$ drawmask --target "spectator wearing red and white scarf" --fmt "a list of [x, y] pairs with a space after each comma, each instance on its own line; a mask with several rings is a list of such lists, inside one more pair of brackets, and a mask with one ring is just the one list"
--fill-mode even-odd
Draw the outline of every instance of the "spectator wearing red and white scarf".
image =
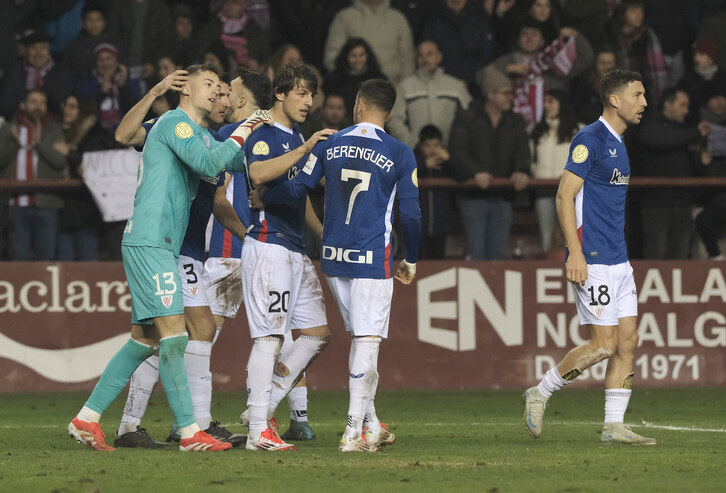
[[8, 119], [14, 115], [18, 108], [19, 103], [23, 98], [26, 91], [32, 89], [40, 87], [44, 89], [48, 96], [48, 104], [52, 112], [59, 110], [60, 105], [67, 95], [71, 93], [72, 85], [70, 73], [64, 65], [55, 63], [50, 54], [50, 44], [51, 38], [41, 31], [28, 31], [20, 41], [25, 47], [25, 57], [10, 68], [0, 81], [0, 114]]
[[567, 90], [570, 79], [586, 71], [593, 60], [593, 51], [588, 41], [573, 29], [565, 27], [560, 30], [560, 36], [546, 47], [541, 23], [529, 18], [521, 27], [516, 50], [497, 59], [492, 65], [502, 72], [510, 76], [515, 86], [514, 111], [521, 114], [525, 119], [529, 132], [542, 117], [542, 104], [545, 90], [554, 89], [562, 89]]
[[124, 115], [141, 98], [141, 89], [136, 79], [130, 79], [128, 71], [125, 65], [118, 63], [118, 52], [115, 46], [109, 43], [102, 43], [95, 47], [94, 52], [96, 61], [92, 76], [77, 85], [77, 91], [80, 96], [96, 99], [99, 107], [99, 113], [98, 117], [99, 123], [110, 135], [114, 133]]
[[[60, 124], [52, 120], [47, 111], [47, 97], [43, 89], [37, 88], [27, 92], [12, 123], [4, 125], [0, 131], [0, 178], [27, 181], [37, 179], [64, 179], [66, 171], [65, 144], [63, 130]], [[58, 219], [58, 211], [65, 204], [61, 196], [44, 193], [30, 193], [15, 196], [11, 199], [9, 210], [11, 226], [11, 259], [22, 261], [31, 259], [30, 251], [34, 252], [36, 260], [55, 260]]]

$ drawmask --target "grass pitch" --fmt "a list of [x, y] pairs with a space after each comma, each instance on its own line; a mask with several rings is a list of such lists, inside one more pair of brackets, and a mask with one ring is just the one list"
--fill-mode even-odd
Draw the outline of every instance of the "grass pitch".
[[[236, 449], [221, 453], [180, 453], [176, 447], [160, 451], [122, 449], [111, 454], [91, 451], [68, 438], [65, 427], [87, 397], [87, 393], [0, 395], [0, 492], [63, 492], [270, 491], [283, 492], [430, 491], [434, 492], [607, 491], [726, 491], [726, 391], [722, 389], [635, 390], [626, 419], [638, 433], [658, 438], [658, 445], [645, 447], [607, 446], [598, 442], [603, 412], [603, 392], [569, 389], [554, 396], [547, 411], [543, 436], [538, 440], [530, 439], [521, 422], [523, 408], [519, 391], [462, 392], [380, 392], [377, 401], [378, 414], [397, 436], [397, 443], [376, 453], [337, 453], [337, 444], [346, 420], [347, 393], [311, 391], [309, 414], [318, 439], [300, 443], [300, 452], [264, 453]], [[216, 393], [213, 404], [214, 416], [234, 431], [244, 431], [236, 423], [243, 403], [242, 394]], [[171, 417], [162, 392], [157, 392], [152, 399], [144, 424], [154, 438], [164, 439]], [[111, 445], [124, 402], [122, 397], [106, 413], [101, 423]], [[288, 410], [281, 408], [277, 416], [286, 418]]]

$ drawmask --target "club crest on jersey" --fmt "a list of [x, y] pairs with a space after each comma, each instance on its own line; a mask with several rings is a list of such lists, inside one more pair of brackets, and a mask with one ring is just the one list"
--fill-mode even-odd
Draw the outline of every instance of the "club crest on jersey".
[[616, 168], [614, 168], [612, 177], [609, 183], [616, 185], [628, 185], [630, 176], [628, 175], [624, 175]]
[[185, 139], [190, 138], [193, 134], [193, 130], [189, 124], [185, 122], [181, 122], [176, 125], [175, 129], [175, 133], [178, 138]]
[[166, 295], [161, 297], [162, 304], [167, 308], [169, 308], [171, 305], [173, 300], [173, 296], [171, 295]]
[[254, 146], [251, 152], [255, 155], [262, 155], [264, 156], [269, 154], [269, 147], [267, 143], [263, 141], [258, 141]]
[[412, 183], [413, 181], [414, 186], [418, 188], [418, 182], [417, 173], [417, 169], [414, 169], [412, 172], [411, 177]]
[[601, 318], [604, 312], [604, 308], [600, 306], [599, 306], [592, 308], [593, 313], [596, 317]]
[[192, 296], [196, 296], [198, 293], [198, 286], [190, 286], [189, 289], [189, 291]]
[[572, 158], [573, 162], [579, 164], [583, 162], [588, 158], [589, 152], [586, 146], [581, 144], [576, 146], [572, 152]]
[[367, 130], [366, 129], [362, 129], [361, 132], [361, 134], [365, 135], [367, 132]]
[[611, 158], [616, 158], [617, 156], [617, 149], [607, 149], [609, 150], [609, 154]]

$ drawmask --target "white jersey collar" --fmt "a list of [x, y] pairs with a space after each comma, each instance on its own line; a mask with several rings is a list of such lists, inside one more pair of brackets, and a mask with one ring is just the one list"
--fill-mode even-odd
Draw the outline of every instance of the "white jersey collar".
[[274, 127], [275, 127], [289, 134], [293, 134], [293, 130], [277, 122], [274, 122]]
[[622, 143], [622, 135], [619, 135], [609, 123], [601, 116], [600, 116], [598, 120], [604, 124], [609, 131], [618, 141]]

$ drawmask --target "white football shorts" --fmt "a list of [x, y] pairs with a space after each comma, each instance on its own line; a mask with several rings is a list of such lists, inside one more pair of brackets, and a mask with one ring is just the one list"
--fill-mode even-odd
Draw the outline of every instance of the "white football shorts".
[[235, 318], [238, 311], [242, 303], [243, 295], [241, 263], [241, 259], [237, 258], [231, 258], [209, 257], [205, 263], [204, 267], [207, 280], [207, 298], [209, 301], [210, 308], [213, 314], [227, 318]]
[[280, 245], [266, 243], [247, 237], [242, 248], [242, 267], [243, 295], [251, 338], [255, 338], [272, 335], [283, 335], [288, 330], [303, 329], [327, 325], [324, 297], [316, 271], [308, 256], [290, 250]]
[[185, 307], [206, 306], [210, 305], [207, 298], [207, 283], [202, 262], [187, 256], [180, 255], [178, 265], [180, 277], [182, 281], [183, 303]]
[[352, 278], [332, 276], [326, 276], [328, 282], [340, 311], [346, 328], [354, 336], [378, 336], [382, 338], [387, 338], [389, 325], [393, 288], [393, 279], [382, 279]]
[[571, 283], [578, 315], [581, 325], [592, 324], [606, 326], [617, 326], [619, 318], [637, 316], [637, 292], [633, 274], [633, 269], [628, 261], [617, 265], [588, 264], [588, 277], [584, 286], [577, 283]]

